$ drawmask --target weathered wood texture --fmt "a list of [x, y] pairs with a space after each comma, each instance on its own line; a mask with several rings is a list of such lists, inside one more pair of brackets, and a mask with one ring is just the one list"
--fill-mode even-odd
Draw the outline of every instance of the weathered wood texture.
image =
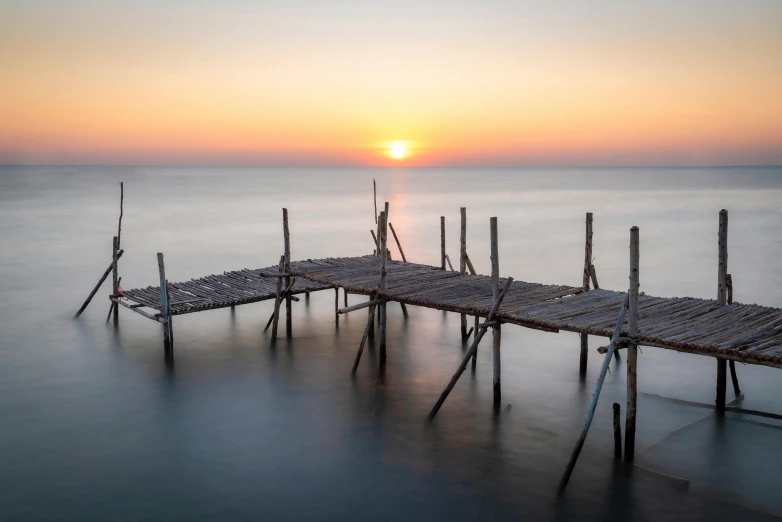
[[[684, 297], [668, 298], [638, 295], [638, 332], [635, 339], [638, 344], [782, 368], [782, 309], [735, 302], [722, 307], [716, 301]], [[622, 303], [626, 293], [602, 289], [585, 292], [579, 287], [551, 285], [514, 281], [498, 315], [501, 321], [552, 332], [560, 330], [609, 337], [616, 323], [615, 309]], [[388, 286], [379, 296], [386, 299], [435, 309], [486, 317], [492, 303], [491, 277], [442, 271], [440, 267], [395, 261], [387, 261]], [[274, 299], [277, 280], [259, 276], [260, 271], [273, 273], [279, 270], [274, 266], [254, 270], [246, 269], [203, 277], [182, 283], [170, 283], [172, 316]], [[363, 257], [335, 258], [291, 262], [292, 275], [299, 276], [292, 290], [294, 294], [333, 288], [336, 284], [354, 294], [369, 295], [376, 291], [380, 266], [380, 257], [368, 255]], [[122, 291], [122, 296], [155, 309], [159, 308], [160, 299], [158, 286]], [[625, 324], [622, 335], [628, 334]]]
[[[637, 401], [637, 346], [636, 342], [630, 342], [628, 346], [627, 371], [627, 399], [625, 433], [625, 445], [624, 460], [631, 463], [634, 459], [634, 452], [636, 425]], [[632, 227], [630, 231], [630, 268], [628, 298], [628, 335], [632, 340], [638, 335], [638, 317], [640, 280], [639, 275], [639, 259], [640, 255], [639, 242], [639, 227]]]

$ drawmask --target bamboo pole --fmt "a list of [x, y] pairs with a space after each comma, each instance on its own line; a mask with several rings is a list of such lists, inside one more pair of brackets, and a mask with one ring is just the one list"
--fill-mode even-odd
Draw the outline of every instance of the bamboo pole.
[[[368, 317], [367, 325], [363, 334], [354, 362], [351, 373], [354, 377], [355, 374], [362, 355], [365, 343], [370, 332], [370, 327], [373, 326], [374, 320], [374, 315], [370, 314]], [[385, 277], [382, 275], [375, 292], [370, 295], [370, 300], [376, 300], [378, 294], [385, 284]], [[374, 310], [375, 306], [370, 306], [370, 311]]]
[[373, 185], [374, 205], [374, 214], [376, 226], [378, 223], [377, 202], [377, 199], [376, 182], [374, 178], [373, 179]]
[[[114, 261], [112, 257], [112, 261], [103, 274], [96, 285], [91, 292], [85, 301], [74, 316], [74, 318], [78, 318], [82, 314], [106, 279], [108, 278], [108, 276], [112, 271], [114, 267]], [[124, 253], [124, 250], [120, 250], [117, 254], [118, 261]]]
[[[119, 239], [118, 235], [113, 237], [112, 256], [112, 268], [113, 288], [112, 295], [116, 297], [118, 294], [119, 287], [118, 270], [118, 261]], [[113, 312], [114, 324], [118, 324], [118, 305], [112, 302], [111, 304]]]
[[348, 305], [348, 293], [347, 288], [343, 287], [343, 296], [344, 306], [347, 307]]
[[[402, 249], [401, 244], [399, 240], [391, 222], [389, 220], [388, 224], [397, 245], [403, 262], [407, 262], [406, 257]], [[401, 302], [400, 303], [404, 318], [407, 319], [408, 317], [408, 312], [405, 303]]]
[[[587, 292], [590, 288], [590, 267], [592, 263], [593, 251], [593, 234], [592, 230], [593, 214], [587, 211], [586, 218], [585, 258], [582, 279], [582, 291]], [[586, 375], [588, 364], [588, 334], [581, 333], [580, 336], [580, 355], [579, 374], [582, 378]]]
[[[282, 294], [282, 278], [278, 278], [277, 281], [275, 302], [274, 311], [274, 317], [272, 325], [272, 330], [271, 337], [272, 341], [277, 339], [277, 331], [279, 319]], [[284, 268], [284, 254], [280, 259], [278, 267], [279, 272], [283, 274]]]
[[169, 361], [173, 359], [173, 334], [172, 319], [170, 315], [170, 306], [168, 296], [168, 285], [165, 273], [164, 261], [164, 257], [162, 253], [157, 253], [160, 282], [160, 310], [161, 318], [165, 319], [164, 330], [164, 355], [166, 360]]
[[[474, 340], [478, 335], [479, 326], [480, 322], [480, 318], [477, 314], [474, 318], [474, 323], [473, 332]], [[472, 368], [475, 369], [477, 362], [477, 353], [478, 349], [477, 345], [472, 357]]]
[[[460, 275], [465, 275], [467, 270], [466, 265], [466, 225], [467, 221], [466, 214], [466, 208], [461, 206], [460, 211], [460, 258], [459, 267]], [[460, 315], [461, 331], [462, 339], [466, 339], [468, 337], [467, 330], [467, 315], [463, 313]]]
[[445, 217], [441, 215], [440, 219], [441, 239], [441, 269], [444, 270], [446, 269], [446, 260], [445, 255], [446, 257], [445, 238]]
[[465, 260], [467, 267], [472, 275], [477, 275], [477, 273], [469, 257], [465, 251]]
[[378, 256], [380, 249], [379, 242], [373, 230], [370, 230], [376, 249], [375, 250]]
[[[637, 392], [637, 345], [631, 341], [628, 346], [627, 371], [627, 396], [625, 438], [625, 461], [632, 462], [634, 458], [634, 453], [636, 422]], [[631, 230], [630, 251], [630, 269], [628, 337], [635, 338], [638, 330], [638, 298], [640, 282], [639, 277], [639, 228], [634, 226]]]
[[[735, 361], [729, 359], [728, 363], [733, 387], [735, 396], [737, 397], [741, 395], [741, 391], [738, 380], [735, 365]], [[727, 303], [732, 305], [733, 301], [733, 291], [732, 278], [731, 274], [727, 274]]]
[[613, 405], [613, 419], [614, 441], [614, 456], [616, 460], [621, 460], [622, 454], [622, 446], [621, 423], [621, 417], [620, 404], [615, 402]]
[[469, 361], [474, 355], [481, 340], [489, 326], [493, 321], [494, 316], [506, 294], [510, 288], [513, 278], [509, 276], [505, 285], [499, 294], [495, 299], [485, 322], [476, 329], [476, 335], [471, 346], [466, 353], [460, 365], [428, 415], [428, 421], [431, 422], [434, 418], [449, 394], [464, 371]]
[[[728, 238], [728, 210], [722, 209], [719, 213], [718, 246], [718, 286], [717, 299], [719, 304], [723, 306], [727, 305], [728, 295], [728, 248], [727, 244]], [[718, 412], [724, 412], [726, 404], [726, 378], [727, 360], [717, 358], [717, 365], [716, 407]]]
[[600, 288], [598, 282], [596, 274], [596, 270], [594, 264], [590, 264], [590, 265], [589, 269], [593, 287], [594, 289], [598, 289]]
[[337, 314], [344, 314], [364, 308], [380, 304], [386, 300], [381, 298], [377, 298], [369, 301], [362, 302], [358, 304], [343, 308], [337, 310]]
[[[387, 261], [388, 256], [387, 245], [387, 233], [388, 207], [387, 201], [385, 205], [385, 210], [380, 213], [379, 221], [380, 225], [381, 267], [381, 285], [380, 292], [385, 291], [386, 287]], [[379, 328], [380, 332], [379, 353], [380, 364], [385, 364], [386, 358], [386, 303], [383, 302], [378, 305], [379, 313]]]
[[616, 325], [605, 357], [598, 378], [591, 400], [584, 425], [580, 436], [572, 452], [568, 464], [560, 482], [558, 491], [561, 495], [568, 482], [584, 444], [598, 403], [600, 393], [604, 382], [617, 340], [619, 339], [621, 328], [624, 322], [625, 314], [628, 308], [628, 304], [631, 299], [628, 292], [628, 298], [626, 298], [620, 310], [619, 317]]
[[[291, 292], [296, 278], [292, 278], [290, 283], [288, 287], [281, 293], [280, 298], [281, 299]], [[271, 325], [275, 317], [275, 312], [273, 311], [270, 316], [265, 326], [264, 331], [265, 333]], [[291, 299], [298, 302], [300, 300], [296, 297], [291, 295]], [[282, 277], [277, 280], [281, 281]]]
[[[283, 208], [283, 221], [284, 243], [284, 260], [285, 258], [284, 270], [286, 274], [290, 275], [290, 235], [288, 221], [288, 212], [286, 208]], [[285, 296], [286, 320], [286, 338], [292, 338], [292, 302], [290, 294]], [[284, 279], [284, 283], [287, 288], [291, 281], [289, 275]]]
[[[501, 403], [501, 356], [500, 352], [501, 342], [501, 324], [492, 327], [493, 335], [493, 404], [495, 411], [498, 411]], [[490, 224], [491, 246], [491, 261], [492, 271], [491, 275], [493, 300], [497, 300], [499, 293], [499, 269], [498, 244], [497, 217], [490, 217]]]

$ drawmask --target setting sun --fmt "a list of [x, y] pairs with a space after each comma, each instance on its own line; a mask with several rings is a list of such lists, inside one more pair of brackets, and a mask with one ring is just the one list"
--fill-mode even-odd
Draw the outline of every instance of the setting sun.
[[399, 160], [405, 158], [409, 154], [407, 145], [405, 142], [398, 141], [392, 142], [388, 152], [390, 156], [394, 159]]

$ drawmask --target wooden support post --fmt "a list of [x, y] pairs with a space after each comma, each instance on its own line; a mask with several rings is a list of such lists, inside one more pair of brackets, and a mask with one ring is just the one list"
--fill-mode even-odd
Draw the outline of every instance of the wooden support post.
[[[587, 292], [590, 288], [590, 278], [591, 280], [590, 268], [592, 264], [593, 250], [592, 242], [593, 238], [592, 228], [593, 214], [589, 211], [586, 215], [585, 259], [582, 277], [582, 291]], [[588, 334], [582, 333], [580, 336], [580, 355], [579, 374], [582, 378], [586, 375], [588, 364]]]
[[441, 269], [444, 270], [446, 269], [446, 259], [445, 236], [445, 217], [441, 215], [440, 219], [441, 239]]
[[623, 302], [615, 328], [597, 380], [583, 428], [580, 436], [574, 448], [567, 466], [560, 482], [558, 492], [562, 494], [568, 482], [584, 444], [598, 403], [599, 397], [608, 369], [613, 352], [621, 331], [630, 298], [628, 292], [628, 298]]
[[[728, 304], [728, 248], [727, 244], [728, 240], [728, 210], [722, 209], [719, 213], [718, 246], [718, 289], [717, 296], [718, 304], [724, 306]], [[718, 412], [724, 412], [726, 404], [727, 366], [727, 361], [724, 359], [717, 359], [716, 407]]]
[[621, 423], [621, 417], [620, 404], [615, 402], [613, 405], [613, 419], [614, 441], [614, 455], [615, 459], [620, 460], [622, 457], [622, 446]]
[[348, 305], [348, 293], [347, 289], [343, 287], [343, 294], [344, 306], [347, 307]]
[[[381, 265], [381, 285], [380, 292], [385, 291], [386, 287], [387, 261], [388, 256], [387, 243], [387, 234], [388, 230], [387, 226], [388, 216], [388, 203], [385, 203], [385, 210], [380, 213], [379, 221], [380, 225]], [[379, 328], [380, 332], [379, 351], [379, 357], [381, 366], [386, 363], [386, 303], [383, 302], [378, 305], [379, 313]]]
[[[96, 293], [112, 271], [114, 267], [114, 262], [113, 259], [102, 276], [85, 301], [77, 312], [74, 316], [74, 318], [78, 318], [83, 312], [89, 304]], [[124, 250], [120, 250], [117, 254], [117, 259], [120, 259], [123, 254], [124, 254]]]
[[[368, 321], [357, 352], [351, 374], [355, 375], [364, 347], [365, 343], [370, 332], [370, 326], [372, 326], [374, 321], [374, 315], [370, 314], [368, 318]], [[383, 286], [384, 288], [385, 277], [381, 276], [377, 289], [370, 297], [371, 300], [376, 300], [378, 293]], [[374, 306], [370, 306], [370, 311], [374, 310]]]
[[[275, 302], [274, 311], [274, 316], [272, 326], [271, 340], [277, 340], [277, 331], [279, 319], [282, 294], [282, 278], [278, 278], [277, 281]], [[285, 256], [283, 255], [280, 259], [278, 267], [279, 272], [283, 274], [284, 268], [284, 260]]]
[[594, 264], [590, 264], [590, 265], [589, 269], [593, 287], [595, 289], [600, 289], [596, 275], [596, 270]]
[[376, 186], [376, 182], [374, 178], [373, 181], [373, 185], [374, 205], [374, 214], [376, 226], [378, 223], [377, 202]]
[[[625, 461], [632, 462], [634, 458], [634, 452], [636, 424], [637, 390], [637, 345], [631, 341], [628, 346], [627, 369], [627, 396], [625, 438]], [[636, 337], [638, 330], [638, 302], [640, 281], [639, 276], [639, 227], [632, 227], [630, 245], [630, 277], [628, 315], [628, 336], [632, 339]]]
[[338, 286], [334, 286], [335, 294], [335, 316], [337, 323], [339, 320], [339, 288]]
[[172, 318], [170, 314], [170, 305], [168, 293], [168, 286], [164, 264], [164, 258], [162, 253], [157, 253], [160, 282], [160, 310], [161, 318], [165, 319], [164, 330], [164, 355], [167, 362], [173, 360], [173, 352], [174, 348], [173, 341], [173, 331]]
[[[290, 237], [288, 221], [288, 212], [286, 208], [283, 208], [283, 221], [284, 243], [284, 257], [285, 261], [284, 266], [284, 270], [286, 274], [290, 274]], [[285, 297], [286, 317], [286, 337], [292, 337], [292, 304], [291, 295], [289, 294]], [[286, 289], [290, 283], [290, 277], [286, 276], [284, 282]]]
[[[501, 343], [501, 325], [498, 324], [492, 327], [493, 333], [493, 406], [495, 411], [499, 410], [501, 403], [501, 355], [500, 351]], [[490, 224], [491, 248], [491, 263], [492, 271], [491, 275], [493, 300], [497, 301], [499, 294], [499, 270], [497, 217], [490, 217]]]
[[375, 249], [376, 255], [379, 255], [380, 247], [379, 248], [379, 243], [374, 231], [372, 230], [370, 230], [373, 240], [375, 244]]
[[[474, 340], [478, 335], [479, 326], [480, 322], [480, 317], [476, 315], [474, 319], [473, 336]], [[477, 345], [475, 351], [473, 352], [472, 363], [472, 368], [474, 369], [477, 363], [477, 350], [478, 352]]]
[[464, 371], [469, 361], [474, 355], [481, 340], [493, 319], [495, 314], [498, 310], [501, 303], [512, 284], [513, 278], [509, 276], [503, 289], [495, 299], [485, 322], [476, 329], [476, 335], [472, 344], [466, 353], [460, 365], [436, 403], [428, 415], [428, 420], [431, 422], [434, 418], [447, 397]]
[[[466, 225], [467, 221], [466, 214], [466, 208], [461, 206], [460, 211], [461, 222], [460, 225], [460, 258], [459, 269], [461, 275], [465, 275], [467, 270], [466, 265]], [[460, 318], [461, 322], [461, 334], [464, 341], [467, 337], [467, 314], [462, 313]]]
[[472, 275], [477, 275], [477, 273], [467, 253], [465, 251], [465, 260], [467, 267]]
[[[113, 268], [112, 266], [113, 289], [112, 294], [115, 298], [118, 294], [119, 289], [118, 268], [118, 260], [119, 240], [118, 236], [113, 237], [112, 260]], [[118, 305], [112, 302], [113, 316], [115, 326], [118, 322]]]

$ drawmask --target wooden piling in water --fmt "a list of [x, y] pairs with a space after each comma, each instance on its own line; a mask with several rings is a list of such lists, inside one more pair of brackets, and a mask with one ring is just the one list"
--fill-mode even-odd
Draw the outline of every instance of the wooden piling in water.
[[[107, 268], [102, 276], [85, 301], [74, 316], [74, 318], [78, 318], [83, 312], [89, 304], [101, 286], [108, 277], [112, 271], [114, 267], [114, 261], [112, 258], [112, 261]], [[122, 256], [124, 254], [124, 250], [120, 250], [117, 254], [118, 261]]]
[[[467, 270], [466, 265], [466, 223], [467, 225], [466, 211], [466, 207], [460, 207], [460, 214], [461, 221], [460, 232], [460, 255], [459, 270], [461, 275], [465, 275]], [[467, 314], [462, 313], [460, 317], [462, 339], [466, 339], [468, 337], [467, 332]]]
[[[389, 220], [388, 224], [397, 245], [403, 262], [407, 262], [406, 257], [401, 246], [401, 244], [391, 222]], [[403, 314], [403, 316], [406, 320], [408, 317], [408, 312], [405, 303], [400, 302], [401, 307]]]
[[[286, 274], [290, 274], [290, 235], [288, 221], [288, 212], [286, 208], [283, 208], [283, 221], [284, 243], [284, 257], [285, 259], [284, 270]], [[289, 294], [285, 296], [286, 318], [286, 337], [292, 337], [292, 304], [291, 295]], [[286, 289], [290, 283], [290, 277], [286, 276], [284, 282]]]
[[622, 446], [621, 423], [621, 417], [620, 404], [615, 402], [613, 405], [613, 420], [614, 442], [614, 455], [615, 459], [620, 460], [622, 457]]
[[[112, 257], [112, 268], [113, 288], [112, 295], [117, 298], [118, 295], [119, 288], [118, 267], [119, 236], [113, 236]], [[113, 311], [114, 325], [118, 324], [118, 305], [112, 302], [111, 306]]]
[[[728, 210], [722, 209], [719, 213], [718, 246], [718, 285], [717, 298], [718, 304], [723, 306], [727, 305], [728, 295], [728, 251], [727, 247], [728, 235]], [[718, 357], [717, 362], [716, 407], [718, 412], [724, 412], [726, 404], [727, 366], [727, 361]]]
[[[631, 340], [628, 345], [627, 370], [627, 396], [625, 438], [625, 461], [632, 462], [634, 458], [634, 449], [636, 426], [637, 388], [637, 345]], [[640, 281], [639, 276], [639, 228], [634, 226], [631, 230], [630, 251], [630, 277], [628, 313], [628, 337], [633, 340], [638, 332], [638, 302]]]
[[[281, 300], [282, 298], [282, 278], [277, 278], [274, 310], [272, 328], [271, 338], [273, 341], [277, 339], [277, 332], [279, 320]], [[279, 273], [283, 274], [285, 265], [284, 262], [285, 256], [283, 255], [280, 259], [278, 267]]]
[[[387, 201], [385, 205], [385, 210], [380, 213], [379, 221], [381, 226], [380, 231], [381, 259], [381, 285], [380, 292], [385, 291], [386, 287], [387, 261], [388, 256], [387, 243], [387, 230], [388, 211], [389, 207]], [[379, 329], [380, 333], [379, 350], [379, 355], [380, 365], [385, 364], [386, 360], [386, 303], [383, 302], [378, 305], [379, 315]]]
[[161, 318], [165, 319], [164, 328], [164, 355], [167, 362], [173, 360], [173, 352], [174, 348], [173, 341], [173, 331], [172, 318], [170, 312], [170, 303], [168, 293], [168, 286], [164, 264], [164, 258], [162, 253], [157, 253], [157, 257], [159, 270], [160, 284], [160, 310]]
[[374, 215], [376, 226], [378, 223], [377, 202], [377, 199], [376, 182], [374, 178], [373, 180], [373, 186], [374, 206]]
[[582, 431], [580, 436], [572, 452], [568, 464], [559, 484], [558, 493], [562, 494], [568, 482], [584, 444], [591, 425], [610, 362], [613, 352], [618, 341], [630, 298], [628, 292], [628, 298], [626, 298], [621, 307], [618, 320], [613, 332], [595, 387]]
[[440, 219], [441, 239], [441, 269], [444, 270], [446, 269], [446, 259], [445, 236], [445, 217], [441, 215]]
[[[593, 234], [592, 230], [593, 214], [587, 211], [586, 216], [585, 260], [582, 277], [582, 291], [587, 292], [590, 288], [590, 279], [591, 277], [590, 268], [592, 264], [593, 250], [592, 242], [593, 240]], [[588, 364], [588, 334], [582, 333], [580, 336], [580, 356], [579, 373], [582, 377], [586, 375]]]
[[[499, 410], [501, 402], [501, 325], [499, 323], [492, 327], [493, 333], [493, 346], [492, 350], [493, 358], [493, 404], [495, 412]], [[491, 275], [493, 300], [497, 301], [499, 294], [499, 270], [497, 217], [490, 217], [490, 224], [491, 248], [491, 263], [492, 271]]]
[[495, 299], [485, 322], [477, 328], [475, 338], [472, 344], [466, 353], [460, 365], [428, 415], [428, 421], [431, 422], [434, 418], [447, 397], [466, 368], [467, 364], [474, 355], [481, 340], [489, 326], [494, 323], [493, 318], [506, 294], [510, 288], [513, 281], [513, 277], [508, 277], [506, 284]]

